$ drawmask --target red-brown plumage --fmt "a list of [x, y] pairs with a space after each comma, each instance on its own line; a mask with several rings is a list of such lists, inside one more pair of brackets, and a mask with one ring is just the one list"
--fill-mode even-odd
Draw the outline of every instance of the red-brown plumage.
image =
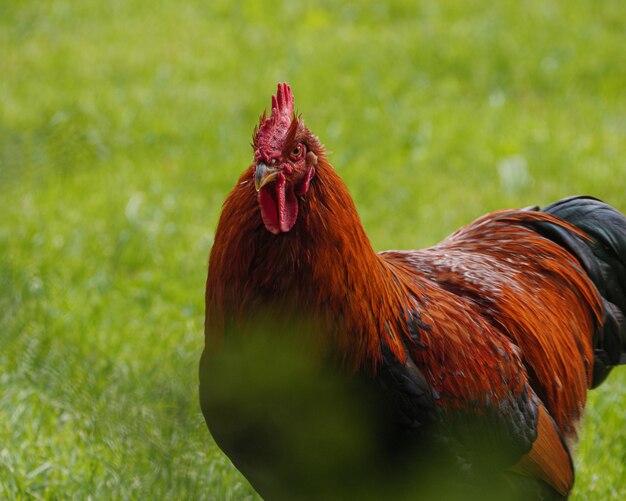
[[[348, 372], [364, 371], [374, 378], [388, 351], [403, 365], [409, 356], [429, 385], [437, 407], [478, 416], [488, 413], [515, 414], [520, 404], [533, 422], [536, 446], [521, 456], [516, 471], [541, 478], [561, 494], [567, 494], [574, 479], [568, 449], [561, 439], [573, 443], [592, 380], [594, 341], [604, 321], [602, 299], [576, 257], [559, 244], [535, 230], [537, 225], [550, 224], [581, 239], [589, 238], [575, 226], [552, 215], [534, 210], [499, 211], [482, 217], [434, 247], [419, 251], [393, 251], [374, 253], [346, 187], [326, 159], [321, 144], [295, 116], [287, 121], [281, 110], [293, 111], [291, 92], [280, 86], [270, 119], [263, 118], [254, 142], [256, 162], [243, 173], [224, 205], [210, 258], [206, 300], [206, 352], [216, 352], [226, 322], [245, 322], [263, 310], [308, 319], [337, 354]], [[299, 210], [295, 224], [285, 232], [268, 231], [260, 212], [255, 189], [255, 165], [272, 157], [280, 163], [297, 144], [303, 144], [312, 156], [288, 167], [300, 176], [293, 183], [300, 183], [306, 166], [315, 168], [298, 198]], [[518, 403], [526, 397], [530, 403]]]
[[[524, 226], [534, 220], [549, 220], [578, 233], [574, 227], [551, 216], [534, 211], [502, 211], [485, 216], [459, 231], [440, 244], [425, 251], [382, 254], [397, 259], [410, 260], [422, 283], [432, 283], [431, 310], [441, 304], [467, 302], [468, 316], [479, 314], [489, 324], [475, 328], [467, 327], [468, 332], [479, 332], [489, 340], [503, 336], [519, 348], [523, 361], [530, 369], [532, 385], [565, 435], [575, 437], [575, 426], [581, 415], [586, 399], [586, 390], [590, 386], [593, 359], [592, 338], [602, 320], [601, 305], [597, 291], [573, 257], [561, 247]], [[433, 323], [434, 328], [449, 325], [449, 312]], [[467, 333], [466, 338], [457, 340], [460, 346], [472, 344]], [[481, 376], [476, 384], [487, 381]], [[429, 355], [441, 350], [429, 350]], [[467, 321], [457, 319], [463, 326]], [[436, 338], [446, 337], [442, 332]]]

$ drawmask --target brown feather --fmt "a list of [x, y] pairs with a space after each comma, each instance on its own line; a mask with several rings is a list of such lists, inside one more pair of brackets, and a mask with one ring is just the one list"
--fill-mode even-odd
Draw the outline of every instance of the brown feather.
[[537, 437], [530, 452], [523, 457], [511, 470], [526, 476], [533, 476], [541, 479], [555, 489], [559, 494], [566, 496], [570, 491], [574, 482], [574, 473], [572, 460], [567, 448], [557, 429], [555, 424], [543, 406], [539, 408]]
[[[591, 383], [591, 373], [593, 364], [592, 337], [602, 319], [601, 303], [596, 289], [571, 255], [562, 248], [524, 226], [525, 222], [535, 219], [547, 219], [569, 228], [569, 224], [542, 213], [522, 211], [501, 211], [483, 217], [455, 233], [448, 239], [430, 250], [383, 254], [390, 259], [403, 260], [418, 274], [422, 283], [436, 282], [444, 291], [433, 291], [430, 309], [443, 307], [438, 303], [469, 301], [469, 315], [473, 315], [472, 323], [489, 322], [477, 329], [453, 311], [441, 316], [437, 322], [447, 330], [438, 335], [449, 337], [450, 325], [460, 324], [473, 333], [471, 341], [460, 341], [457, 349], [465, 351], [479, 337], [485, 337], [491, 342], [504, 336], [514, 344], [529, 372], [528, 376], [535, 391], [542, 400], [566, 437], [575, 438], [576, 430], [586, 399], [586, 392]], [[477, 391], [486, 391], [492, 383], [481, 379], [475, 382]], [[438, 365], [441, 361], [432, 359], [432, 353], [438, 351], [430, 349], [428, 355], [432, 360], [423, 362]], [[489, 355], [482, 351], [472, 355], [481, 358]], [[433, 335], [438, 332], [435, 324]]]

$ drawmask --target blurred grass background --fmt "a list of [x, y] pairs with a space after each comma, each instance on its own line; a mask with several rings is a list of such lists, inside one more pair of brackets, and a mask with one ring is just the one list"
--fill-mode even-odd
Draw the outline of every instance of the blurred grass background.
[[[348, 184], [375, 248], [413, 248], [433, 244], [461, 225], [492, 209], [546, 203], [570, 194], [590, 193], [626, 212], [626, 117], [624, 48], [625, 4], [621, 1], [395, 1], [357, 3], [274, 1], [144, 1], [3, 0], [0, 4], [0, 498], [255, 498], [253, 490], [216, 448], [204, 426], [197, 401], [197, 363], [203, 341], [203, 290], [207, 261], [220, 206], [239, 173], [251, 162], [251, 131], [279, 80], [292, 83], [299, 112], [332, 152], [331, 160]], [[591, 395], [579, 449], [574, 499], [626, 499], [626, 369], [619, 369]]]

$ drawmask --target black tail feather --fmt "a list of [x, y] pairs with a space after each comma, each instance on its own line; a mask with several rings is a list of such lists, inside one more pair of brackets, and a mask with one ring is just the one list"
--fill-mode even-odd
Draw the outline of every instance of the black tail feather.
[[626, 363], [626, 217], [617, 210], [595, 198], [578, 196], [564, 199], [547, 206], [542, 211], [558, 217], [568, 222], [584, 232], [590, 239], [586, 240], [552, 223], [539, 223], [535, 229], [543, 235], [561, 245], [577, 258], [597, 288], [603, 299], [605, 322], [594, 343], [595, 360], [592, 387], [596, 386], [604, 380], [613, 366]]

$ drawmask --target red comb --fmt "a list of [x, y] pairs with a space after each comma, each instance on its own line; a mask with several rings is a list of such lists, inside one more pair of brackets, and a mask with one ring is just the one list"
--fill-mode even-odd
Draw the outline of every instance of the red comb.
[[271, 118], [275, 118], [282, 122], [286, 117], [290, 122], [294, 109], [294, 98], [290, 86], [286, 83], [278, 83], [277, 92], [275, 96], [272, 96], [272, 109]]
[[262, 145], [268, 147], [277, 147], [278, 142], [286, 135], [293, 118], [294, 108], [294, 98], [290, 86], [286, 83], [279, 83], [277, 89], [276, 95], [272, 96], [272, 106], [270, 118], [266, 118], [265, 114], [261, 117], [259, 126], [254, 135], [254, 148]]

